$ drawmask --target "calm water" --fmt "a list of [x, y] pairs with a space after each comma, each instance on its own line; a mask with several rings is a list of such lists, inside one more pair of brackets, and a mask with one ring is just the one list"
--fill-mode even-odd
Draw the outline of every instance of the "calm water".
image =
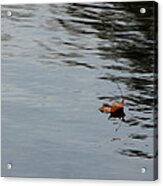
[[[146, 14], [140, 16], [139, 9], [143, 4], [113, 3], [95, 3], [93, 4], [66, 4], [34, 5], [14, 5], [2, 6], [2, 176], [8, 176], [74, 178], [128, 179], [135, 179], [148, 180], [153, 179], [153, 166], [155, 154], [153, 150], [153, 140], [158, 137], [153, 133], [155, 126], [153, 122], [154, 90], [153, 83], [154, 79], [153, 70], [154, 65], [153, 36], [153, 14], [152, 3], [146, 4], [147, 10]], [[117, 133], [115, 130], [121, 121], [117, 118], [108, 120], [108, 116], [99, 112], [98, 108], [104, 103], [121, 102], [121, 95], [116, 83], [121, 87], [123, 94], [127, 98], [125, 104], [126, 120]], [[13, 11], [12, 17], [7, 18], [5, 13], [9, 10]], [[7, 170], [7, 163], [13, 163], [13, 170]], [[140, 172], [142, 167], [146, 167], [147, 171], [144, 175]]]

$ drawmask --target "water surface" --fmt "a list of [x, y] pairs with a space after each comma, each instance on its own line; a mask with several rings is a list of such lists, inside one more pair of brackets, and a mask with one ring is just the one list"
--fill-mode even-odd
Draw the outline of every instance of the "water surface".
[[[153, 179], [154, 160], [157, 155], [153, 148], [153, 140], [158, 137], [153, 133], [156, 126], [153, 121], [154, 93], [154, 75], [153, 71], [154, 65], [154, 39], [153, 2], [144, 4], [138, 3], [104, 3], [28, 5], [8, 5], [2, 6], [2, 176], [73, 178], [118, 179], [132, 179], [149, 180]], [[115, 118], [108, 120], [108, 116], [99, 112], [98, 108], [104, 103], [121, 102], [121, 93], [116, 84], [118, 83], [126, 99], [125, 106], [126, 119], [117, 133], [115, 130], [121, 121]], [[140, 15], [139, 8], [143, 5], [147, 7], [147, 14]], [[12, 162], [13, 170], [7, 170], [7, 164]], [[142, 167], [146, 167], [147, 171], [144, 175], [140, 172]], [[6, 17], [6, 11], [12, 11], [12, 17]]]

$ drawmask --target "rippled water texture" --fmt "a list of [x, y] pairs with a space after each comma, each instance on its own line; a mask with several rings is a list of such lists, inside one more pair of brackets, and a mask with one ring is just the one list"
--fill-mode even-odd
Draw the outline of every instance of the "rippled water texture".
[[[10, 5], [2, 6], [2, 176], [8, 176], [74, 178], [121, 179], [132, 179], [153, 180], [154, 163], [157, 153], [154, 149], [154, 140], [158, 138], [154, 131], [156, 125], [153, 120], [154, 96], [154, 33], [154, 11], [152, 2], [148, 3], [111, 3], [65, 4], [31, 5]], [[117, 84], [119, 85], [125, 98], [125, 121], [116, 133], [116, 129], [122, 120], [116, 118], [108, 119], [107, 114], [100, 113], [98, 109], [104, 102], [110, 104], [121, 101], [121, 94]], [[139, 10], [144, 5], [147, 9], [146, 14], [140, 14]], [[6, 17], [6, 11], [12, 11], [12, 17]], [[12, 163], [12, 170], [7, 170], [7, 163]], [[147, 171], [142, 175], [141, 167], [146, 167]]]

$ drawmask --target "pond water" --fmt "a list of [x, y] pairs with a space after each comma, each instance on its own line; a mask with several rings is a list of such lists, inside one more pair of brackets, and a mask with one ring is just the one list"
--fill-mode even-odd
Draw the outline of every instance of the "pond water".
[[[157, 154], [154, 148], [154, 141], [158, 137], [154, 131], [156, 127], [154, 121], [154, 55], [154, 36], [153, 3], [146, 3], [106, 3], [68, 4], [22, 5], [2, 5], [2, 12], [2, 127], [2, 176], [73, 178], [104, 179], [125, 179], [148, 180], [154, 179], [154, 160]], [[98, 108], [104, 103], [110, 104], [121, 101], [121, 92], [126, 97], [125, 106], [125, 121], [116, 133], [116, 129], [122, 120], [116, 118], [108, 119], [108, 115], [99, 112]], [[146, 14], [140, 14], [140, 9], [142, 5], [148, 8]], [[12, 11], [12, 17], [6, 17], [6, 11]], [[7, 163], [12, 163], [12, 170], [7, 170]], [[147, 170], [143, 175], [140, 171], [143, 166]]]

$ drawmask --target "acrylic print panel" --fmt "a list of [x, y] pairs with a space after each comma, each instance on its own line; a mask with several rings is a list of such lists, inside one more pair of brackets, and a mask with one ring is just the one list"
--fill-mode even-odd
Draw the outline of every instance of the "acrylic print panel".
[[[157, 180], [157, 115], [156, 111], [157, 97], [156, 86], [157, 78], [157, 5], [154, 1], [147, 2], [105, 3], [38, 4], [30, 5], [2, 5], [2, 30], [1, 34], [2, 40], [2, 177], [39, 177], [62, 178], [99, 179]], [[140, 13], [140, 8], [146, 8], [145, 12]]]

